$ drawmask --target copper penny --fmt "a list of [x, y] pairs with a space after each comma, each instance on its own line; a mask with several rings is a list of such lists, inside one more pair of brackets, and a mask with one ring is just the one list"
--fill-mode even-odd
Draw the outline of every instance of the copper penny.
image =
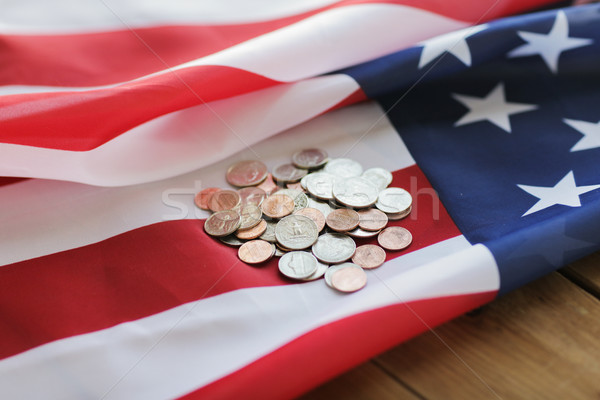
[[293, 163], [299, 168], [309, 169], [313, 169], [318, 168], [326, 164], [328, 160], [328, 154], [324, 150], [313, 148], [309, 149], [305, 149], [297, 152], [292, 156]]
[[241, 204], [244, 205], [251, 204], [260, 207], [262, 203], [267, 196], [266, 192], [262, 189], [258, 187], [246, 187], [238, 190], [238, 194], [240, 195], [241, 200]]
[[204, 210], [209, 210], [209, 201], [213, 194], [221, 190], [223, 190], [219, 188], [206, 188], [201, 191], [195, 196], [194, 201], [197, 207], [198, 207]]
[[350, 231], [354, 229], [358, 226], [359, 222], [359, 214], [355, 211], [351, 209], [341, 208], [333, 211], [327, 216], [326, 221], [327, 226], [333, 230], [339, 232], [346, 232]]
[[275, 218], [279, 219], [292, 213], [295, 207], [294, 200], [290, 197], [286, 195], [279, 195], [275, 194], [265, 199], [261, 205], [262, 211], [265, 215], [271, 218]]
[[348, 293], [350, 292], [354, 292], [363, 288], [367, 282], [367, 275], [361, 268], [345, 267], [334, 272], [331, 278], [332, 287], [339, 291]]
[[373, 269], [381, 266], [385, 261], [386, 257], [386, 253], [384, 249], [376, 245], [368, 244], [357, 247], [357, 248], [353, 257], [351, 261], [365, 269]]
[[231, 185], [239, 187], [254, 186], [259, 184], [266, 179], [268, 173], [266, 165], [260, 161], [256, 160], [247, 160], [236, 163], [227, 170], [226, 177], [227, 180]]
[[325, 226], [325, 217], [322, 212], [314, 208], [307, 207], [307, 208], [300, 209], [294, 212], [294, 215], [302, 215], [307, 217], [314, 221], [316, 225], [319, 232], [322, 231]]
[[307, 170], [303, 169], [299, 169], [292, 164], [284, 164], [278, 166], [273, 169], [272, 174], [273, 178], [278, 182], [282, 183], [291, 182], [297, 182], [307, 174]]
[[406, 229], [401, 227], [388, 227], [381, 231], [378, 236], [378, 242], [384, 249], [389, 250], [401, 250], [407, 247], [411, 244], [412, 240], [412, 236], [410, 232]]
[[230, 190], [222, 190], [214, 193], [210, 198], [208, 204], [210, 210], [214, 212], [222, 211], [227, 210], [231, 210], [239, 205], [241, 200], [239, 195], [236, 191]]
[[242, 230], [240, 229], [235, 232], [236, 238], [244, 240], [250, 240], [255, 239], [259, 237], [266, 231], [267, 227], [267, 223], [265, 220], [261, 219], [259, 223], [255, 226], [251, 228]]
[[213, 213], [205, 222], [204, 228], [207, 233], [212, 236], [221, 237], [226, 236], [236, 231], [239, 227], [241, 222], [241, 218], [237, 211], [228, 210]]
[[378, 209], [371, 208], [364, 210], [358, 211], [359, 217], [359, 227], [364, 230], [369, 231], [378, 231], [386, 227], [388, 222], [388, 218], [386, 214]]
[[238, 253], [239, 258], [246, 263], [251, 264], [256, 264], [264, 262], [272, 258], [275, 252], [275, 246], [268, 242], [261, 240], [252, 240], [245, 243], [239, 248]]
[[280, 186], [279, 186], [275, 183], [271, 174], [269, 173], [266, 178], [260, 185], [256, 186], [258, 188], [262, 189], [268, 195], [270, 195], [280, 189]]

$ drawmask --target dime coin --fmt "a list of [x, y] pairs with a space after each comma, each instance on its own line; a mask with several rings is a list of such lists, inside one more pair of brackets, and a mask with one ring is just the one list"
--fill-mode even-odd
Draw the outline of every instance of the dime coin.
[[313, 274], [306, 278], [301, 279], [307, 281], [317, 280], [318, 279], [324, 276], [325, 273], [329, 267], [327, 264], [324, 264], [318, 261], [317, 262], [317, 269]]
[[314, 149], [305, 149], [297, 152], [292, 156], [292, 160], [295, 166], [299, 168], [308, 169], [313, 169], [318, 168], [326, 164], [328, 159], [328, 154], [324, 151], [320, 149], [312, 148]]
[[277, 242], [287, 249], [294, 250], [299, 250], [307, 248], [314, 244], [318, 237], [318, 232], [316, 224], [308, 217], [300, 215], [291, 215], [284, 218], [277, 224], [275, 232]]
[[280, 183], [291, 182], [297, 182], [308, 173], [306, 170], [297, 168], [292, 164], [284, 164], [276, 167], [272, 170], [272, 175], [275, 180]]
[[337, 176], [324, 172], [318, 172], [307, 175], [306, 180], [306, 186], [309, 193], [314, 196], [320, 199], [325, 200], [329, 200], [333, 199], [333, 187], [334, 183], [337, 179]]
[[412, 236], [410, 232], [406, 229], [401, 227], [388, 227], [380, 232], [378, 236], [378, 242], [384, 249], [389, 250], [401, 250], [407, 247], [411, 244], [412, 240]]
[[357, 291], [363, 288], [367, 282], [367, 276], [364, 270], [352, 267], [344, 267], [335, 271], [331, 277], [331, 286], [337, 290], [343, 292], [348, 293]]
[[351, 231], [345, 233], [348, 235], [354, 238], [361, 238], [359, 239], [369, 238], [377, 236], [380, 232], [381, 231], [366, 231], [362, 229], [358, 226], [357, 228]]
[[235, 232], [235, 236], [240, 239], [246, 240], [250, 240], [258, 238], [266, 231], [267, 227], [267, 223], [265, 220], [261, 219], [257, 225], [251, 228], [245, 229], [243, 230], [239, 229]]
[[358, 226], [359, 222], [359, 215], [355, 210], [349, 209], [341, 208], [343, 209], [337, 209], [333, 211], [327, 216], [326, 221], [327, 226], [333, 230], [339, 232], [345, 232], [350, 231], [354, 229]]
[[412, 196], [405, 190], [401, 188], [388, 188], [381, 191], [377, 200], [376, 207], [380, 210], [387, 213], [403, 213], [412, 205]]
[[249, 160], [236, 163], [229, 168], [226, 174], [226, 178], [229, 183], [234, 186], [240, 187], [253, 186], [257, 185], [266, 179], [268, 173], [266, 165], [260, 161], [254, 160]]
[[354, 178], [340, 179], [336, 180], [333, 186], [333, 197], [340, 203], [350, 207], [361, 208], [372, 206], [377, 201], [379, 190], [366, 179], [359, 177], [352, 177]]
[[335, 264], [344, 262], [352, 257], [356, 249], [356, 245], [353, 239], [346, 235], [337, 233], [327, 233], [318, 237], [317, 242], [312, 247], [312, 251], [316, 258], [320, 261], [327, 264]]
[[308, 198], [308, 202], [307, 207], [317, 209], [322, 212], [324, 217], [327, 217], [332, 210], [332, 208], [327, 203], [315, 200], [311, 198]]
[[195, 196], [194, 201], [197, 207], [198, 207], [204, 210], [209, 210], [209, 201], [211, 196], [215, 193], [221, 190], [220, 188], [206, 188], [201, 191]]
[[359, 227], [364, 230], [371, 231], [378, 231], [386, 227], [388, 222], [388, 218], [386, 214], [376, 209], [370, 209], [358, 211], [359, 216], [360, 220], [359, 223]]
[[267, 216], [271, 218], [275, 218], [279, 219], [290, 214], [294, 211], [295, 205], [293, 199], [286, 195], [275, 194], [268, 197], [264, 200], [261, 206], [262, 212]]
[[285, 253], [286, 255], [287, 251], [283, 250], [280, 248], [276, 246], [275, 247], [275, 257], [282, 257]]
[[274, 246], [270, 243], [260, 240], [252, 240], [245, 243], [239, 248], [238, 253], [239, 258], [246, 263], [251, 264], [256, 264], [264, 262], [268, 260], [274, 256], [275, 250]]
[[220, 241], [230, 246], [237, 247], [241, 246], [246, 242], [241, 240], [240, 240], [234, 235], [227, 235], [229, 236], [221, 237], [219, 239]]
[[230, 190], [221, 190], [214, 193], [210, 198], [208, 204], [210, 210], [214, 212], [222, 211], [227, 210], [232, 210], [240, 204], [241, 199], [239, 195], [236, 191]]
[[300, 279], [307, 278], [316, 272], [318, 264], [317, 260], [311, 253], [300, 251], [293, 251], [283, 255], [279, 261], [279, 269], [282, 274], [293, 279]]
[[368, 180], [374, 184], [380, 191], [384, 189], [391, 184], [393, 178], [392, 174], [388, 171], [382, 168], [371, 168], [363, 172], [362, 177]]
[[272, 221], [265, 221], [266, 223], [266, 227], [265, 231], [260, 237], [261, 240], [263, 240], [267, 241], [271, 243], [276, 243], [275, 230], [277, 223], [278, 222]]
[[209, 235], [219, 237], [226, 236], [236, 231], [241, 223], [241, 218], [237, 212], [232, 210], [226, 210], [224, 211], [220, 211], [213, 214], [205, 221], [204, 228]]
[[277, 192], [277, 195], [286, 195], [294, 200], [294, 211], [307, 207], [308, 203], [308, 198], [305, 193], [299, 190], [293, 189], [282, 189]]
[[387, 216], [389, 220], [399, 220], [404, 218], [408, 216], [412, 210], [412, 206], [410, 206], [406, 211], [399, 213], [386, 213]]
[[269, 172], [266, 178], [260, 185], [256, 186], [256, 187], [261, 189], [268, 195], [270, 195], [277, 191], [280, 187], [276, 185], [270, 173]]
[[326, 284], [331, 287], [333, 288], [331, 280], [332, 277], [335, 272], [343, 268], [351, 267], [352, 268], [361, 268], [357, 265], [349, 262], [346, 262], [341, 264], [330, 266], [327, 270], [324, 276]]
[[240, 195], [242, 205], [248, 204], [252, 204], [260, 207], [263, 201], [267, 196], [266, 192], [262, 189], [258, 187], [246, 187], [238, 190], [238, 194]]
[[311, 219], [316, 225], [319, 232], [322, 231], [325, 226], [325, 218], [321, 211], [317, 209], [313, 208], [305, 208], [297, 210], [292, 214], [296, 215], [302, 215], [307, 217]]
[[378, 267], [382, 265], [385, 261], [386, 257], [386, 253], [384, 249], [376, 245], [368, 244], [357, 247], [357, 248], [353, 257], [351, 261], [365, 269], [373, 269]]
[[344, 178], [357, 177], [362, 174], [363, 170], [362, 166], [357, 162], [353, 160], [345, 158], [337, 158], [329, 161], [325, 166], [324, 171], [331, 174]]
[[251, 204], [243, 205], [239, 213], [241, 217], [241, 222], [239, 230], [245, 230], [257, 225], [262, 219], [262, 214], [261, 210], [258, 206]]

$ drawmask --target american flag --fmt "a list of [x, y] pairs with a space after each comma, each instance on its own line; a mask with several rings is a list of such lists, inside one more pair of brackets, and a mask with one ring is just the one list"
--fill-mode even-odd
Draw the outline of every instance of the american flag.
[[[388, 348], [600, 248], [600, 109], [600, 6], [592, 5], [534, 11], [553, 2], [540, 0], [450, 1], [315, 1], [291, 3], [274, 1], [169, 2], [56, 0], [5, 3], [0, 18], [0, 157], [2, 228], [0, 243], [0, 394], [2, 398], [110, 399], [219, 398], [287, 398], [296, 396]], [[202, 227], [207, 214], [193, 205], [193, 196], [203, 187], [225, 187], [224, 170], [237, 160], [258, 158], [271, 167], [287, 161], [301, 147], [322, 147], [334, 157], [352, 157], [367, 167], [382, 167], [394, 171], [393, 185], [408, 189], [416, 200], [410, 217], [394, 223], [410, 230], [415, 240], [407, 250], [389, 254], [384, 266], [369, 272], [367, 288], [348, 296], [336, 293], [320, 282], [294, 283], [279, 275], [276, 260], [256, 269], [238, 261], [236, 251], [207, 236]]]

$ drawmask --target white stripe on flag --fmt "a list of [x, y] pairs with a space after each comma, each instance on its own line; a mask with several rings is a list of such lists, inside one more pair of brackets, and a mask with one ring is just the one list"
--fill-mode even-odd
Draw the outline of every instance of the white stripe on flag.
[[99, 398], [111, 390], [106, 399], [125, 399], [132, 398], [159, 399], [179, 396], [231, 373], [309, 331], [350, 315], [384, 306], [413, 300], [498, 290], [499, 280], [496, 264], [490, 252], [482, 245], [471, 246], [461, 235], [392, 260], [377, 270], [368, 272], [368, 286], [355, 296], [342, 295], [330, 289], [321, 281], [289, 286], [262, 287], [238, 290], [180, 306], [158, 314], [103, 330], [56, 341], [0, 361], [0, 397], [13, 399], [52, 398], [70, 399]]

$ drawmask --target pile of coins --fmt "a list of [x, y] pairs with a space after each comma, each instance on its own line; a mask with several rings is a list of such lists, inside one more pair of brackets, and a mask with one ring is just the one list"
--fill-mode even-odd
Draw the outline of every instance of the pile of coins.
[[[226, 179], [235, 189], [206, 188], [195, 196], [196, 206], [214, 212], [205, 222], [204, 229], [210, 235], [218, 238], [225, 244], [238, 247], [238, 257], [247, 264], [261, 264], [275, 256], [279, 258], [279, 272], [288, 277], [302, 282], [324, 278], [327, 285], [342, 292], [353, 292], [365, 286], [368, 278], [364, 270], [380, 267], [386, 259], [386, 250], [397, 251], [406, 248], [412, 241], [412, 234], [404, 228], [395, 226], [387, 227], [389, 220], [399, 220], [410, 214], [412, 206], [412, 197], [405, 189], [388, 186], [392, 183], [392, 174], [383, 168], [371, 168], [366, 170], [356, 161], [345, 158], [329, 159], [325, 151], [318, 149], [306, 149], [294, 153], [291, 163], [276, 166], [270, 174], [265, 164], [255, 160], [238, 162], [227, 170]], [[355, 239], [376, 237], [379, 245], [367, 244], [357, 247]]]

